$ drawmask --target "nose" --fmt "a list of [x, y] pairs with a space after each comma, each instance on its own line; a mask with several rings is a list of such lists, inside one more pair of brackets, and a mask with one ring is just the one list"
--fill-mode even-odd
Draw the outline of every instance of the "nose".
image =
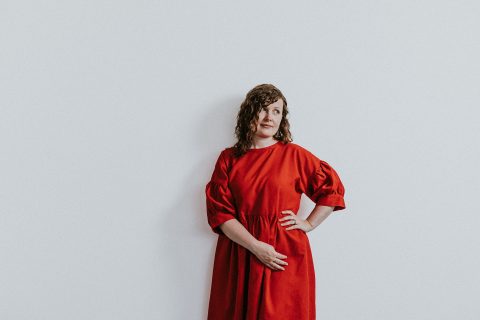
[[267, 110], [266, 112], [265, 119], [271, 119], [271, 115], [270, 111]]
[[273, 125], [273, 121], [271, 117], [267, 114], [264, 118], [263, 121], [265, 123], [270, 124], [268, 125]]

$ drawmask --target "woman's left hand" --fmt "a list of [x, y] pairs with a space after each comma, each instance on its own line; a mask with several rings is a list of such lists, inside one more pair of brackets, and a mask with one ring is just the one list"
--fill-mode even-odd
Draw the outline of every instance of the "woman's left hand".
[[285, 229], [288, 230], [299, 229], [304, 231], [305, 233], [310, 231], [313, 230], [313, 227], [308, 220], [304, 220], [298, 217], [293, 211], [289, 210], [285, 210], [281, 212], [282, 214], [287, 215], [284, 217], [279, 219], [280, 222], [284, 221], [286, 222], [281, 223], [281, 226], [290, 226]]

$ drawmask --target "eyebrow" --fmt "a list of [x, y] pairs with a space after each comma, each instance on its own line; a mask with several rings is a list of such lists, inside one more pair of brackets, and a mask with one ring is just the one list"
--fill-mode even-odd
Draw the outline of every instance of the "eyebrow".
[[[274, 109], [281, 110], [279, 109], [281, 108], [277, 107], [272, 108]], [[267, 108], [267, 106], [263, 106], [262, 108]]]

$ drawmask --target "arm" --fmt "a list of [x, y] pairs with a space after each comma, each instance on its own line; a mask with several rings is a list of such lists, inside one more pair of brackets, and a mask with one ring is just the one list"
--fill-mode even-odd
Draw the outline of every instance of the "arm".
[[236, 219], [230, 219], [220, 225], [220, 228], [225, 235], [231, 240], [245, 248], [251, 252], [264, 264], [268, 267], [275, 270], [285, 270], [281, 265], [288, 265], [288, 263], [282, 260], [288, 257], [275, 251], [274, 247], [264, 242], [258, 240], [250, 234], [246, 228]]
[[308, 231], [312, 231], [314, 229], [324, 221], [333, 211], [334, 207], [330, 206], [317, 205], [315, 207], [307, 218], [306, 221], [311, 225], [311, 229]]
[[253, 253], [255, 247], [259, 241], [251, 235], [245, 227], [236, 219], [231, 219], [220, 225], [220, 228], [225, 235], [230, 239], [236, 243], [242, 246]]
[[300, 229], [306, 232], [310, 232], [323, 222], [333, 211], [345, 209], [344, 195], [345, 191], [343, 184], [337, 172], [326, 162], [321, 160], [311, 153], [305, 153], [304, 161], [300, 167], [299, 190], [311, 199], [316, 205], [306, 220], [300, 219], [292, 210], [285, 210], [281, 213], [286, 215], [278, 220], [283, 221], [282, 226], [288, 226], [285, 230]]
[[289, 210], [282, 211], [282, 213], [288, 215], [278, 220], [281, 221], [286, 221], [281, 224], [281, 226], [291, 225], [285, 229], [287, 230], [300, 229], [306, 232], [310, 232], [323, 222], [333, 211], [334, 207], [330, 206], [316, 205], [306, 220], [299, 218], [293, 211]]

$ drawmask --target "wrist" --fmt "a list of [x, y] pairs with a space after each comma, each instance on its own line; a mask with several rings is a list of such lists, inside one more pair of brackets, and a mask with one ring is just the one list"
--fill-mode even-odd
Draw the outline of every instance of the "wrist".
[[260, 243], [260, 241], [256, 239], [253, 239], [251, 243], [248, 245], [247, 249], [254, 254], [256, 254], [257, 249]]
[[315, 227], [308, 219], [304, 220], [307, 222], [310, 227], [310, 231], [314, 229]]

